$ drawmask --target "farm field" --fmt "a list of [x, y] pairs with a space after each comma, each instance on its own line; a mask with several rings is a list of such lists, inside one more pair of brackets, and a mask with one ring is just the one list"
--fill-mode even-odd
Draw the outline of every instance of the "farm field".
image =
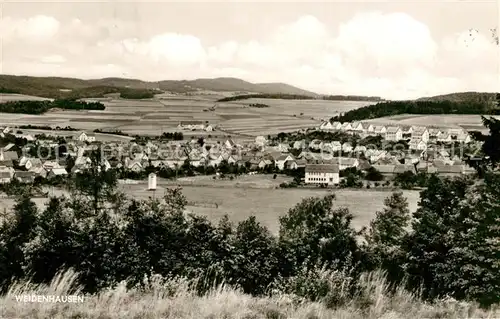
[[[478, 130], [480, 131], [485, 129], [482, 124], [480, 115], [413, 115], [405, 114], [395, 116], [379, 118], [370, 120], [362, 121], [365, 122], [369, 122], [374, 124], [393, 125], [412, 125], [431, 126], [447, 128], [463, 128], [467, 130]], [[498, 115], [495, 117], [500, 119]]]
[[[236, 137], [251, 137], [262, 135], [274, 134], [284, 131], [293, 131], [318, 126], [321, 118], [327, 118], [341, 112], [366, 105], [368, 102], [353, 102], [310, 100], [253, 99], [228, 103], [216, 103], [215, 97], [209, 96], [190, 96], [181, 98], [177, 97], [145, 100], [101, 100], [107, 106], [104, 111], [89, 110], [85, 111], [63, 110], [54, 109], [42, 115], [10, 114], [0, 114], [0, 125], [45, 125], [65, 127], [70, 126], [77, 129], [91, 131], [96, 129], [111, 130], [118, 130], [133, 135], [159, 135], [165, 132], [178, 131], [177, 126], [181, 121], [197, 120], [219, 125], [220, 131], [213, 132], [187, 131], [182, 132], [189, 136], [205, 136], [209, 134], [214, 136], [229, 135]], [[264, 103], [271, 106], [268, 108], [251, 108], [246, 106], [250, 103]], [[208, 110], [216, 104], [215, 111]], [[9, 95], [11, 99], [15, 99], [15, 95]]]
[[[146, 199], [153, 196], [162, 197], [166, 189], [181, 185], [182, 191], [188, 202], [187, 211], [206, 216], [215, 223], [226, 213], [232, 221], [237, 222], [244, 220], [254, 214], [259, 221], [274, 233], [279, 231], [279, 217], [285, 214], [304, 198], [322, 196], [326, 195], [332, 190], [322, 189], [286, 189], [272, 188], [288, 178], [280, 176], [274, 181], [271, 176], [260, 176], [256, 175], [241, 177], [234, 181], [222, 180], [214, 181], [208, 177], [199, 179], [195, 181], [188, 179], [180, 179], [176, 182], [166, 182], [160, 179], [158, 181], [158, 190], [154, 193], [147, 190], [147, 183], [143, 182], [136, 184], [120, 184], [120, 188], [129, 196], [139, 199]], [[373, 190], [347, 190], [343, 189], [334, 191], [337, 197], [334, 207], [347, 207], [354, 216], [353, 225], [358, 229], [369, 224], [370, 220], [374, 218], [376, 211], [382, 209], [384, 199], [392, 193], [387, 191]], [[411, 212], [415, 211], [419, 197], [418, 191], [403, 191], [409, 202]], [[14, 199], [0, 198], [0, 211], [11, 208], [14, 203]], [[48, 201], [43, 198], [35, 198], [34, 200], [40, 208]], [[59, 195], [63, 191], [50, 189], [49, 193]]]
[[15, 101], [35, 101], [52, 100], [52, 99], [40, 97], [26, 95], [20, 94], [14, 94], [0, 93], [0, 102]]

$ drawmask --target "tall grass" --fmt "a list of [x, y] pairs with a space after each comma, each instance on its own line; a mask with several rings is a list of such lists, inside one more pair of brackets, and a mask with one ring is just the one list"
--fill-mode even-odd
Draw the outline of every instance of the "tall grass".
[[[217, 286], [201, 297], [192, 290], [193, 282], [183, 278], [166, 279], [156, 276], [146, 278], [142, 288], [127, 289], [124, 281], [117, 286], [94, 295], [86, 295], [83, 303], [58, 303], [18, 302], [14, 296], [28, 294], [33, 295], [77, 295], [81, 294], [77, 281], [78, 275], [71, 270], [57, 275], [49, 285], [37, 285], [30, 282], [18, 282], [13, 284], [5, 295], [0, 297], [0, 318], [108, 318], [113, 319], [138, 318], [244, 318], [248, 319], [267, 318], [271, 319], [292, 318], [354, 318], [395, 318], [491, 318], [500, 317], [500, 312], [497, 308], [486, 311], [480, 309], [474, 304], [445, 299], [432, 304], [423, 302], [418, 296], [410, 294], [402, 289], [390, 290], [383, 273], [378, 272], [363, 275], [358, 286], [358, 290], [353, 297], [335, 308], [328, 308], [324, 301], [320, 299], [314, 302], [293, 294], [275, 291], [267, 297], [253, 297], [242, 293], [238, 290], [223, 284]], [[328, 288], [331, 293], [346, 283], [338, 282], [339, 275], [322, 269], [321, 280], [332, 280]]]

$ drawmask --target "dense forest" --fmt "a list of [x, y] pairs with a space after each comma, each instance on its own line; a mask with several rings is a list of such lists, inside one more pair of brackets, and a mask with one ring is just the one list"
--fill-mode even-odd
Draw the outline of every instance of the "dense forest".
[[475, 114], [482, 115], [487, 114], [491, 115], [500, 114], [500, 110], [492, 104], [480, 101], [469, 101], [455, 102], [443, 100], [444, 101], [394, 101], [382, 102], [356, 109], [334, 117], [329, 120], [333, 121], [348, 122], [405, 114]]
[[4, 103], [0, 103], [0, 113], [10, 113], [33, 114], [37, 115], [42, 114], [53, 108], [65, 109], [78, 110], [104, 110], [105, 106], [99, 102], [87, 102], [71, 100], [63, 99], [65, 100], [43, 101], [9, 101]]

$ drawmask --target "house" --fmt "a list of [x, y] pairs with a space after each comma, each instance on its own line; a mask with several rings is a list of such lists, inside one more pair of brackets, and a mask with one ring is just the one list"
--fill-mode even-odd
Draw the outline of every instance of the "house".
[[277, 158], [275, 162], [275, 166], [280, 170], [283, 170], [285, 167], [285, 163], [288, 161], [292, 161], [296, 159], [291, 155], [289, 154], [284, 154]]
[[1, 150], [0, 151], [0, 161], [16, 161], [18, 160], [18, 156], [17, 152], [13, 151], [4, 151], [3, 149]]
[[427, 128], [425, 127], [414, 127], [412, 132], [411, 135], [411, 139], [417, 139], [421, 140], [426, 143], [429, 141], [429, 132]]
[[206, 125], [204, 129], [206, 132], [212, 132], [214, 131], [214, 127], [213, 126], [209, 124], [210, 125]]
[[330, 164], [307, 164], [305, 167], [305, 184], [325, 184], [332, 185], [339, 184], [340, 180], [339, 173], [339, 166]]
[[393, 164], [373, 164], [372, 167], [381, 173], [383, 176], [388, 177], [389, 177], [395, 174], [394, 173], [395, 165]]
[[342, 152], [350, 152], [354, 149], [353, 148], [350, 143], [346, 142], [343, 144], [342, 145]]
[[205, 124], [201, 121], [181, 121], [178, 126], [178, 128], [185, 130], [204, 130], [205, 128]]
[[359, 163], [358, 159], [354, 158], [346, 157], [336, 157], [332, 159], [331, 163], [336, 165], [338, 166], [340, 170], [345, 170], [343, 169], [354, 167], [352, 168], [357, 168], [359, 164]]
[[33, 183], [35, 180], [36, 175], [34, 172], [30, 171], [16, 171], [14, 174], [14, 178], [21, 183]]
[[302, 141], [295, 141], [293, 144], [293, 148], [296, 149], [304, 149], [306, 148], [306, 144], [305, 140], [300, 140]]
[[319, 128], [321, 130], [333, 130], [333, 128], [332, 123], [328, 121], [323, 121], [325, 122], [322, 122]]
[[18, 166], [25, 168], [23, 169], [29, 170], [33, 167], [38, 166], [38, 167], [42, 166], [42, 163], [40, 159], [38, 158], [31, 158], [24, 156], [19, 160]]
[[409, 145], [409, 149], [412, 150], [426, 150], [427, 148], [427, 144], [424, 140], [418, 139], [411, 139]]
[[258, 161], [258, 167], [261, 169], [265, 168], [266, 166], [274, 164], [273, 163], [273, 161], [269, 159], [260, 159], [262, 160]]
[[365, 130], [368, 133], [372, 133], [374, 132], [374, 128], [375, 128], [373, 124], [364, 124]]
[[340, 130], [342, 127], [342, 123], [338, 122], [339, 121], [335, 121], [331, 123], [332, 129], [333, 130]]
[[357, 152], [362, 153], [366, 152], [367, 148], [367, 147], [362, 145], [358, 145], [354, 148], [354, 152]]
[[342, 144], [338, 141], [333, 141], [332, 143], [331, 141], [331, 146], [333, 151], [335, 152], [337, 151], [341, 151], [342, 149]]
[[413, 132], [413, 127], [411, 126], [404, 126], [402, 127], [403, 133], [403, 135], [407, 135], [411, 136], [411, 135]]
[[401, 174], [409, 171], [410, 172], [415, 173], [415, 169], [414, 165], [410, 164], [400, 164], [394, 166], [394, 174]]
[[9, 151], [13, 149], [16, 145], [14, 143], [10, 143], [8, 144], [4, 147], [2, 148], [4, 152], [5, 151]]
[[438, 136], [437, 139], [438, 142], [447, 143], [451, 143], [452, 141], [452, 136], [448, 132], [444, 132]]
[[235, 147], [236, 145], [236, 143], [231, 139], [229, 139], [225, 141], [224, 145], [227, 149], [231, 149]]
[[347, 122], [345, 122], [341, 124], [341, 126], [340, 130], [344, 131], [348, 131], [352, 130], [352, 128], [351, 123]]
[[384, 126], [375, 126], [373, 132], [374, 134], [379, 135], [385, 135], [387, 131], [387, 128]]
[[68, 174], [66, 170], [67, 169], [61, 168], [54, 168], [50, 170], [47, 175], [47, 178], [54, 178], [58, 176], [67, 176]]
[[385, 135], [385, 139], [389, 141], [399, 141], [403, 139], [403, 133], [402, 129], [398, 126], [389, 126], [386, 131]]
[[362, 123], [360, 122], [352, 122], [351, 126], [351, 130], [354, 131], [358, 132], [362, 132], [364, 131], [364, 127]]
[[95, 142], [96, 139], [95, 134], [85, 133], [87, 132], [83, 132], [78, 135], [77, 140], [81, 142]]
[[12, 179], [14, 174], [14, 169], [9, 167], [0, 167], [0, 184], [5, 184], [11, 182]]
[[455, 139], [459, 142], [467, 144], [471, 142], [471, 138], [469, 134], [467, 132], [463, 132], [465, 133], [459, 134], [457, 135], [457, 139]]
[[140, 161], [134, 160], [135, 161], [130, 161], [127, 165], [127, 169], [133, 172], [138, 172], [142, 171], [143, 167], [143, 166]]
[[34, 173], [36, 175], [34, 176], [39, 176], [46, 179], [48, 171], [42, 166], [33, 166], [29, 171]]
[[257, 136], [255, 139], [255, 144], [259, 146], [265, 146], [267, 143], [267, 139], [263, 136]]

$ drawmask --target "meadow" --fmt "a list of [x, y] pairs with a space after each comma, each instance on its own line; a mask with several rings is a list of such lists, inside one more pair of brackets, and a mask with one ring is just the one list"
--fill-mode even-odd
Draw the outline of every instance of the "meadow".
[[[2, 114], [0, 118], [0, 125], [45, 125], [65, 127], [70, 126], [77, 129], [91, 131], [96, 129], [109, 130], [118, 130], [131, 135], [160, 135], [164, 132], [178, 131], [177, 125], [182, 121], [196, 120], [218, 125], [221, 129], [214, 132], [184, 131], [186, 136], [205, 136], [209, 134], [213, 136], [230, 135], [245, 137], [252, 137], [260, 135], [276, 134], [283, 131], [293, 131], [312, 127], [316, 127], [320, 124], [320, 120], [348, 110], [366, 105], [367, 102], [355, 102], [308, 100], [255, 99], [226, 103], [216, 103], [217, 96], [193, 96], [173, 97], [163, 96], [148, 100], [129, 100], [121, 99], [113, 100], [97, 99], [107, 107], [102, 111], [75, 111], [54, 109], [42, 115], [8, 114]], [[251, 108], [247, 105], [251, 103], [263, 103], [269, 105], [269, 108]], [[30, 99], [25, 96], [9, 95], [9, 99]], [[209, 109], [216, 106], [214, 110]]]
[[[157, 182], [157, 190], [154, 192], [147, 190], [147, 180], [132, 184], [119, 184], [119, 188], [130, 197], [138, 199], [158, 198], [163, 196], [166, 188], [181, 187], [182, 191], [188, 202], [187, 211], [206, 216], [212, 221], [218, 222], [226, 213], [232, 221], [237, 222], [242, 221], [253, 215], [274, 233], [279, 231], [279, 217], [285, 214], [303, 199], [310, 197], [321, 197], [333, 192], [337, 195], [334, 207], [347, 207], [354, 216], [353, 226], [358, 229], [368, 225], [375, 216], [375, 212], [384, 208], [384, 199], [390, 195], [390, 191], [376, 190], [362, 190], [346, 189], [332, 190], [317, 188], [298, 188], [282, 189], [276, 187], [282, 182], [291, 180], [285, 176], [279, 176], [274, 181], [271, 175], [255, 175], [253, 176], [241, 176], [234, 180], [214, 180], [210, 177], [203, 176], [194, 180], [187, 178], [181, 178], [175, 181], [167, 181], [159, 178]], [[416, 210], [419, 197], [418, 191], [405, 191], [404, 194], [408, 200], [411, 212]], [[15, 199], [9, 198], [0, 198], [0, 211], [13, 207]], [[33, 198], [34, 202], [41, 208], [47, 202], [47, 198]], [[46, 188], [50, 195], [62, 195], [63, 191], [51, 188]]]

